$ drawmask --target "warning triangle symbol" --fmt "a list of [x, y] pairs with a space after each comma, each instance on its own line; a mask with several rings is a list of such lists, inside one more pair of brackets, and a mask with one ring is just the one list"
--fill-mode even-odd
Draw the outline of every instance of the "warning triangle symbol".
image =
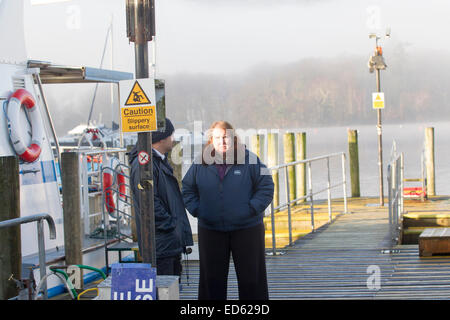
[[381, 100], [380, 94], [379, 96], [378, 94], [375, 100]]
[[138, 82], [139, 81], [136, 81], [133, 86], [131, 91], [127, 99], [125, 104], [126, 106], [133, 105], [151, 104], [150, 100], [145, 93]]

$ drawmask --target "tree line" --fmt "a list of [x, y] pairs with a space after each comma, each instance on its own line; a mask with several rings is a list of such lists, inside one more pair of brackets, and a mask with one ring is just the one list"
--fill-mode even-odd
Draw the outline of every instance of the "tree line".
[[[226, 119], [238, 128], [294, 128], [376, 123], [376, 113], [372, 106], [372, 92], [376, 91], [375, 73], [369, 73], [367, 66], [368, 57], [356, 56], [341, 56], [333, 58], [311, 58], [281, 66], [262, 66], [253, 68], [244, 74], [232, 75], [208, 75], [178, 74], [166, 78], [166, 100], [167, 114], [179, 123], [187, 124], [200, 120], [207, 124], [218, 119]], [[450, 59], [442, 53], [427, 53], [407, 54], [403, 48], [397, 48], [389, 57], [385, 57], [388, 68], [381, 72], [381, 89], [385, 94], [385, 107], [383, 114], [383, 123], [397, 123], [446, 120], [450, 117], [450, 108], [447, 108], [448, 98]]]

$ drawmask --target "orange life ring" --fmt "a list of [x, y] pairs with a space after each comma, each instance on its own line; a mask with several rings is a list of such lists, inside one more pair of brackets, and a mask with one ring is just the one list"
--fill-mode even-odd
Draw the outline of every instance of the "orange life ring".
[[[9, 99], [7, 113], [8, 129], [13, 148], [18, 156], [24, 161], [29, 162], [33, 162], [39, 158], [41, 151], [41, 145], [44, 138], [44, 131], [41, 124], [40, 114], [33, 96], [26, 89], [18, 89], [13, 93]], [[25, 107], [31, 124], [32, 134], [31, 144], [28, 146], [22, 141], [23, 137], [20, 131], [23, 127], [20, 122], [20, 109], [23, 104]]]
[[103, 173], [103, 191], [104, 193], [106, 210], [110, 213], [113, 213], [116, 209], [116, 205], [114, 197], [114, 192], [113, 187], [117, 178], [117, 185], [119, 193], [119, 197], [126, 200], [126, 186], [124, 172], [120, 168], [120, 163], [118, 159], [112, 156], [109, 161], [108, 167], [106, 167]]

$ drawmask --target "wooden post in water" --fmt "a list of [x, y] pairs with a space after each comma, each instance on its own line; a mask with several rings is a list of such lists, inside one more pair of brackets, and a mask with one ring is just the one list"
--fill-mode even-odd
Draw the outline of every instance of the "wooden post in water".
[[[267, 133], [268, 145], [268, 161], [267, 165], [269, 168], [278, 165], [278, 151], [279, 153], [278, 146], [278, 133]], [[272, 171], [272, 176], [274, 184], [274, 189], [273, 204], [275, 208], [279, 206], [279, 175], [278, 171]], [[279, 210], [274, 210], [277, 211]]]
[[[21, 230], [19, 226], [0, 229], [0, 300], [6, 300], [11, 298], [17, 296], [19, 292], [14, 281], [9, 280], [12, 275], [14, 279], [21, 279], [22, 258], [21, 251]], [[0, 185], [1, 204], [0, 209], [0, 221], [14, 219], [20, 217], [20, 194], [19, 171], [18, 158], [15, 156], [10, 156], [6, 157], [0, 157], [0, 181], [3, 181]]]
[[[295, 162], [295, 133], [285, 133], [283, 138], [284, 148], [284, 162], [286, 163]], [[288, 174], [287, 180], [289, 184], [289, 198], [292, 202], [292, 200], [296, 199], [296, 177], [295, 166], [289, 166], [287, 170]]]
[[434, 127], [429, 127], [425, 129], [425, 147], [426, 169], [426, 175], [427, 183], [426, 187], [427, 195], [433, 196], [436, 195], [435, 188], [435, 171], [434, 148]]
[[351, 197], [360, 197], [360, 189], [359, 166], [359, 162], [358, 139], [358, 135], [357, 130], [348, 129], [348, 138], [349, 162], [350, 168], [351, 190]]
[[[306, 164], [297, 164], [296, 167], [296, 196], [297, 198], [301, 197], [306, 196], [307, 192], [306, 179]], [[295, 160], [297, 161], [306, 159], [306, 132], [296, 133], [296, 150], [295, 154], [296, 154]], [[296, 202], [298, 203], [302, 203], [306, 201], [306, 199], [302, 199]]]
[[250, 151], [251, 151], [260, 158], [261, 158], [261, 136], [260, 134], [256, 134], [251, 137], [250, 147]]
[[79, 168], [79, 155], [75, 152], [63, 152], [61, 155], [61, 179], [62, 185], [63, 207], [64, 235], [65, 260], [67, 265], [81, 264], [83, 263], [82, 254], [82, 229], [81, 216], [80, 193]]

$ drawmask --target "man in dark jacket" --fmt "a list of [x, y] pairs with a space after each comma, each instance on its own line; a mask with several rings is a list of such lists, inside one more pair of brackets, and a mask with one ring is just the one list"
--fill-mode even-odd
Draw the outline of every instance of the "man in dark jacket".
[[[162, 275], [176, 275], [180, 276], [182, 271], [181, 258], [181, 253], [186, 252], [186, 248], [193, 245], [192, 233], [178, 182], [173, 174], [173, 170], [168, 161], [168, 153], [173, 149], [173, 136], [174, 128], [170, 120], [166, 118], [166, 127], [164, 132], [157, 131], [152, 133], [153, 180], [154, 194], [155, 230], [157, 274]], [[138, 239], [138, 243], [141, 244], [140, 223], [139, 192], [138, 187], [140, 176], [140, 165], [138, 161], [138, 151], [136, 145], [129, 154], [129, 162], [131, 166], [131, 172], [130, 183], [132, 187], [133, 199], [135, 206], [136, 226]]]

